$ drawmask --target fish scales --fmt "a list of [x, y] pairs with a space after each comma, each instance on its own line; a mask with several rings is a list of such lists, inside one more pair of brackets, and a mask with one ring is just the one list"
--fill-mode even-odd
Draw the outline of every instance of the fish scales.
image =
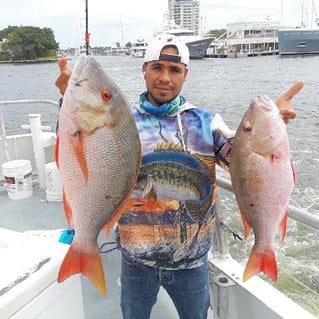
[[244, 225], [245, 238], [247, 238], [252, 228], [255, 236], [255, 242], [245, 269], [243, 277], [244, 281], [256, 274], [263, 272], [273, 280], [277, 280], [278, 271], [274, 248], [274, 240], [276, 233], [280, 231], [283, 242], [286, 232], [289, 199], [295, 184], [295, 176], [294, 169], [291, 159], [288, 138], [285, 124], [276, 105], [266, 96], [262, 97], [258, 96], [250, 105], [237, 130], [235, 135], [230, 158], [230, 171], [233, 188]]
[[105, 278], [97, 241], [99, 233], [103, 229], [107, 235], [120, 217], [133, 190], [139, 170], [141, 153], [139, 135], [132, 113], [124, 96], [113, 80], [106, 75], [102, 67], [91, 57], [81, 56], [77, 62], [64, 97], [59, 119], [59, 127], [56, 150], [56, 158], [63, 186], [65, 211], [69, 227], [73, 224], [75, 231], [74, 240], [62, 263], [58, 276], [58, 282], [64, 281], [70, 276], [77, 273], [82, 273], [95, 285], [102, 295], [106, 295]]
[[203, 222], [211, 205], [212, 199], [212, 186], [210, 173], [206, 165], [193, 155], [180, 150], [176, 145], [170, 145], [168, 146], [164, 143], [158, 146], [154, 152], [143, 156], [141, 168], [132, 198], [146, 198], [151, 191], [155, 193], [156, 199], [167, 198], [174, 199], [184, 203], [186, 209], [191, 217], [197, 222]]
[[163, 197], [170, 197], [173, 191], [184, 190], [180, 194], [179, 200], [184, 200], [189, 199], [189, 195], [193, 199], [199, 199], [203, 193], [200, 182], [202, 178], [197, 178], [197, 176], [201, 176], [194, 170], [192, 170], [185, 166], [174, 163], [168, 163], [170, 164], [160, 162], [144, 166], [140, 175], [141, 179], [139, 181], [144, 178], [146, 183], [149, 175], [154, 182], [161, 185], [162, 187], [158, 189], [159, 195]]

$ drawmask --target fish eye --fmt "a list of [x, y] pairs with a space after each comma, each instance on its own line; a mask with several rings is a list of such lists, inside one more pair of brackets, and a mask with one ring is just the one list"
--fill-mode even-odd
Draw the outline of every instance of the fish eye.
[[110, 100], [112, 96], [111, 92], [109, 90], [105, 89], [103, 89], [101, 93], [101, 94], [103, 101], [107, 102], [110, 101]]

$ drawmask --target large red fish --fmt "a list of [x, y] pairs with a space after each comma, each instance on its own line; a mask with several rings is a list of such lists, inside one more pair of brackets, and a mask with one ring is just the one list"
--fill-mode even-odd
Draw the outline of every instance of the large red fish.
[[97, 239], [101, 229], [105, 230], [107, 235], [121, 215], [134, 187], [140, 164], [140, 142], [137, 128], [132, 113], [124, 96], [118, 87], [105, 73], [102, 67], [91, 57], [81, 56], [77, 62], [65, 93], [59, 119], [59, 125], [56, 149], [56, 160], [58, 164], [64, 191], [64, 207], [69, 226], [74, 225], [75, 233], [74, 240], [65, 257], [58, 275], [58, 282], [62, 282], [70, 276], [77, 273], [81, 273], [87, 277], [103, 295], [107, 295], [103, 267], [101, 260]]
[[245, 239], [253, 228], [255, 238], [255, 242], [245, 269], [243, 277], [244, 281], [257, 274], [263, 272], [273, 280], [277, 281], [277, 264], [274, 249], [274, 239], [278, 229], [281, 234], [281, 241], [285, 238], [288, 213], [288, 202], [295, 183], [295, 175], [290, 153], [286, 127], [277, 107], [267, 96], [263, 97], [258, 96], [250, 105], [241, 122], [236, 132], [231, 153], [230, 166], [230, 171], [233, 188], [244, 225]]

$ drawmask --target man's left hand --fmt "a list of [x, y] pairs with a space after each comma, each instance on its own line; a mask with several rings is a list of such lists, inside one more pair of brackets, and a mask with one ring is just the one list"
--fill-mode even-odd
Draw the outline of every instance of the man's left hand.
[[304, 82], [300, 80], [301, 81], [298, 81], [287, 91], [278, 98], [275, 103], [279, 109], [283, 119], [287, 124], [290, 119], [294, 119], [296, 116], [296, 112], [292, 106], [291, 103], [292, 98], [303, 88], [304, 84]]

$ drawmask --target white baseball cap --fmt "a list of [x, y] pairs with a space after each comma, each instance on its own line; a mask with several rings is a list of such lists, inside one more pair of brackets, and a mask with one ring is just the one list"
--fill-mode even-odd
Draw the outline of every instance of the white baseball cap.
[[[164, 60], [165, 61], [179, 62], [184, 64], [187, 66], [189, 63], [189, 52], [188, 48], [185, 43], [181, 41], [173, 35], [162, 35], [155, 38], [149, 43], [145, 53], [144, 59], [144, 63], [152, 61]], [[171, 45], [176, 47], [178, 51], [178, 55], [170, 54], [161, 54], [163, 47]]]

